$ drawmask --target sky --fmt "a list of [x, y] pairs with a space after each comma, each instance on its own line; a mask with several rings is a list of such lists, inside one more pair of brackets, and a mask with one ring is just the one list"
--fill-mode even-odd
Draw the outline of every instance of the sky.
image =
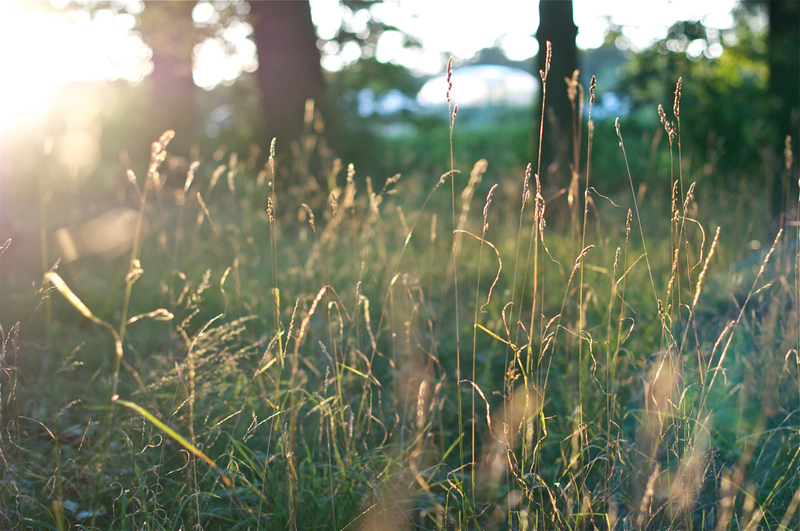
[[[108, 10], [96, 11], [94, 15], [75, 11], [66, 19], [56, 14], [29, 9], [37, 3], [30, 0], [0, 0], [0, 48], [7, 51], [0, 55], [0, 69], [7, 81], [0, 85], [0, 133], [46, 108], [62, 86], [75, 81], [101, 81], [105, 79], [123, 79], [140, 82], [153, 69], [148, 60], [149, 50], [136, 31], [136, 16], [143, 8], [142, 0], [114, 0], [128, 11], [120, 16]], [[483, 48], [499, 45], [512, 60], [523, 60], [536, 54], [538, 46], [534, 37], [538, 24], [538, 2], [531, 0], [494, 0], [488, 10], [486, 0], [388, 0], [370, 7], [371, 15], [418, 38], [423, 46], [419, 49], [403, 48], [401, 33], [389, 32], [380, 39], [376, 52], [377, 60], [399, 62], [421, 75], [431, 75], [442, 71], [448, 54], [466, 60]], [[623, 26], [623, 33], [633, 48], [641, 48], [666, 35], [667, 28], [676, 20], [698, 19], [709, 27], [726, 28], [734, 24], [730, 12], [736, 0], [573, 0], [578, 46], [585, 49], [600, 46], [609, 22]], [[257, 66], [254, 44], [247, 38], [252, 29], [244, 21], [226, 29], [224, 34], [196, 46], [195, 83], [209, 90], [220, 83], [231, 83], [244, 71], [254, 71]], [[321, 39], [331, 39], [347, 13], [336, 0], [310, 0], [313, 19]], [[334, 44], [325, 44], [323, 50], [323, 67], [335, 71], [356, 58], [359, 51], [353, 46], [340, 49]], [[193, 12], [194, 23], [201, 25], [213, 19], [214, 11], [209, 1], [201, 1]], [[366, 16], [346, 20], [356, 30], [366, 26]], [[233, 53], [226, 56], [221, 38], [233, 44]], [[50, 0], [55, 6], [66, 5], [69, 0]]]
[[[443, 71], [442, 54], [468, 59], [481, 49], [499, 44], [511, 60], [523, 60], [535, 55], [539, 49], [534, 35], [539, 25], [538, 2], [531, 0], [493, 0], [488, 10], [486, 0], [391, 0], [372, 6], [371, 11], [374, 16], [419, 38], [425, 47], [423, 51], [404, 50], [395, 45], [378, 49], [378, 59], [399, 62], [415, 69], [418, 73], [433, 74]], [[602, 44], [609, 21], [623, 27], [623, 33], [630, 41], [634, 49], [640, 49], [665, 36], [669, 27], [677, 20], [700, 20], [707, 26], [721, 29], [733, 26], [732, 10], [737, 1], [729, 0], [573, 0], [574, 20], [578, 27], [577, 46], [583, 49], [596, 48]], [[311, 0], [312, 16], [321, 38], [332, 38], [341, 21], [340, 9], [335, 0]], [[337, 61], [331, 58], [328, 65], [330, 69], [337, 69]], [[354, 21], [357, 29], [359, 21]]]

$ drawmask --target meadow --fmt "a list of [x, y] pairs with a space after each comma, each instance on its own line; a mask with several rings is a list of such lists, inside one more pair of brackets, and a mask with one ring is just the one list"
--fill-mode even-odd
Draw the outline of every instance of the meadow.
[[[626, 122], [593, 122], [594, 83], [587, 89], [572, 182], [547, 182], [540, 164], [496, 167], [479, 152], [458, 155], [458, 115], [452, 105], [441, 170], [392, 176], [379, 185], [327, 151], [312, 126], [290, 160], [274, 157], [274, 145], [262, 157], [221, 149], [177, 174], [166, 169], [171, 131], [154, 143], [146, 172], [121, 174], [115, 190], [137, 209], [133, 244], [126, 254], [57, 262], [36, 237], [3, 245], [2, 398], [0, 527], [22, 529], [291, 529], [788, 530], [800, 528], [800, 347], [798, 213], [796, 204], [774, 220], [761, 182], [724, 187], [702, 180], [701, 165], [684, 161], [681, 140], [680, 122], [680, 81], [674, 99], [658, 109], [664, 127], [651, 131], [655, 155], [640, 152], [649, 143], [626, 137]], [[595, 161], [594, 142], [612, 145], [620, 173], [608, 176], [607, 161]], [[771, 179], [798, 180], [791, 151]], [[642, 168], [651, 166], [662, 180], [643, 183]], [[52, 214], [42, 199], [40, 223]], [[625, 185], [607, 191], [610, 179]]]

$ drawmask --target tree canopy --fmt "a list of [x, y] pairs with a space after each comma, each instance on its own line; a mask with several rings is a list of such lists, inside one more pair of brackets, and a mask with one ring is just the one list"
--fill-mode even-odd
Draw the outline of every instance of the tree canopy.
[[[666, 37], [645, 50], [631, 55], [622, 73], [620, 86], [629, 92], [634, 103], [634, 114], [647, 123], [655, 123], [658, 119], [655, 110], [658, 104], [671, 105], [676, 80], [679, 75], [684, 78], [681, 113], [683, 143], [688, 154], [707, 161], [706, 170], [720, 184], [730, 184], [744, 177], [740, 170], [752, 171], [754, 159], [767, 165], [771, 175], [780, 174], [786, 135], [793, 135], [793, 149], [797, 153], [798, 109], [798, 70], [800, 46], [795, 45], [800, 28], [796, 2], [767, 2], [766, 5], [744, 4], [735, 11], [735, 27], [725, 30], [709, 29], [699, 21], [683, 21], [673, 24]], [[774, 193], [775, 208], [786, 199], [789, 182], [767, 183]], [[675, 72], [674, 79], [664, 78], [664, 72]], [[773, 4], [785, 4], [780, 10]], [[759, 23], [766, 16], [767, 24]]]

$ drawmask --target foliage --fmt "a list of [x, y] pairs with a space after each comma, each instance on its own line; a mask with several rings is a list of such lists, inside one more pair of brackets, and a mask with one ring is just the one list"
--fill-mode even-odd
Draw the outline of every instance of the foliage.
[[727, 30], [711, 30], [698, 21], [678, 22], [670, 28], [667, 36], [647, 49], [631, 55], [620, 80], [635, 101], [635, 111], [643, 124], [651, 125], [657, 123], [656, 105], [672, 99], [674, 82], [663, 78], [663, 72], [676, 72], [687, 82], [683, 97], [682, 134], [688, 157], [710, 161], [716, 184], [730, 185], [743, 178], [739, 170], [761, 155], [766, 145], [780, 151], [783, 140], [764, 117], [770, 115], [772, 104], [764, 95], [767, 85], [766, 34], [756, 15], [739, 10], [734, 28]]
[[350, 10], [344, 18], [342, 26], [332, 40], [340, 45], [350, 42], [356, 43], [361, 49], [361, 59], [374, 58], [379, 38], [386, 32], [396, 32], [403, 34], [403, 46], [418, 47], [422, 44], [415, 38], [406, 34], [394, 26], [386, 23], [374, 17], [370, 12], [371, 6], [379, 3], [383, 0], [343, 0], [340, 4]]
[[392, 171], [391, 166], [386, 164], [382, 154], [386, 149], [386, 129], [391, 126], [400, 127], [414, 123], [416, 118], [410, 109], [399, 109], [393, 112], [379, 112], [375, 109], [365, 110], [362, 100], [365, 96], [371, 97], [374, 107], [391, 98], [404, 98], [408, 101], [412, 101], [422, 84], [421, 80], [414, 76], [403, 66], [391, 63], [383, 63], [371, 56], [359, 60], [337, 72], [327, 73], [329, 99], [335, 103], [337, 111], [332, 117], [337, 135], [337, 145], [340, 156], [356, 165], [360, 172], [380, 178], [387, 177], [387, 172]]

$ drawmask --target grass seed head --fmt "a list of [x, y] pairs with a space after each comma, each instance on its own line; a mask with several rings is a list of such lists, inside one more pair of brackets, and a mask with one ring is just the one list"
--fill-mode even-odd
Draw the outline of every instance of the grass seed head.
[[530, 181], [532, 170], [532, 164], [528, 163], [526, 167], [523, 185], [522, 201], [523, 209], [529, 197], [529, 189]]
[[195, 177], [196, 170], [199, 166], [199, 162], [195, 161], [190, 165], [184, 187], [184, 193], [188, 192], [188, 191], [192, 184]]
[[569, 99], [574, 105], [578, 90], [578, 82], [579, 70], [575, 69], [571, 77], [565, 77], [564, 79], [567, 86], [567, 93]]
[[696, 182], [692, 182], [687, 192], [683, 207], [684, 211], [684, 216], [687, 216], [689, 206], [693, 198], [694, 191]]
[[543, 84], [545, 84], [550, 70], [551, 61], [552, 55], [552, 47], [550, 41], [546, 41], [546, 45], [545, 66], [544, 70], [540, 70], [540, 75]]
[[483, 211], [483, 232], [485, 233], [488, 228], [488, 223], [487, 221], [489, 208], [491, 204], [493, 197], [495, 191], [498, 186], [498, 183], [495, 183], [491, 188], [487, 196]]
[[627, 212], [626, 219], [626, 241], [628, 236], [629, 236], [631, 232], [632, 220], [632, 209], [629, 208]]
[[785, 138], [785, 144], [784, 153], [785, 167], [786, 171], [791, 171], [793, 163], [793, 154], [791, 144], [792, 137], [788, 134]]
[[451, 79], [452, 75], [452, 62], [453, 58], [451, 56], [448, 60], [446, 68], [446, 84], [447, 82], [446, 99], [449, 105], [451, 101], [451, 97], [452, 83]]

